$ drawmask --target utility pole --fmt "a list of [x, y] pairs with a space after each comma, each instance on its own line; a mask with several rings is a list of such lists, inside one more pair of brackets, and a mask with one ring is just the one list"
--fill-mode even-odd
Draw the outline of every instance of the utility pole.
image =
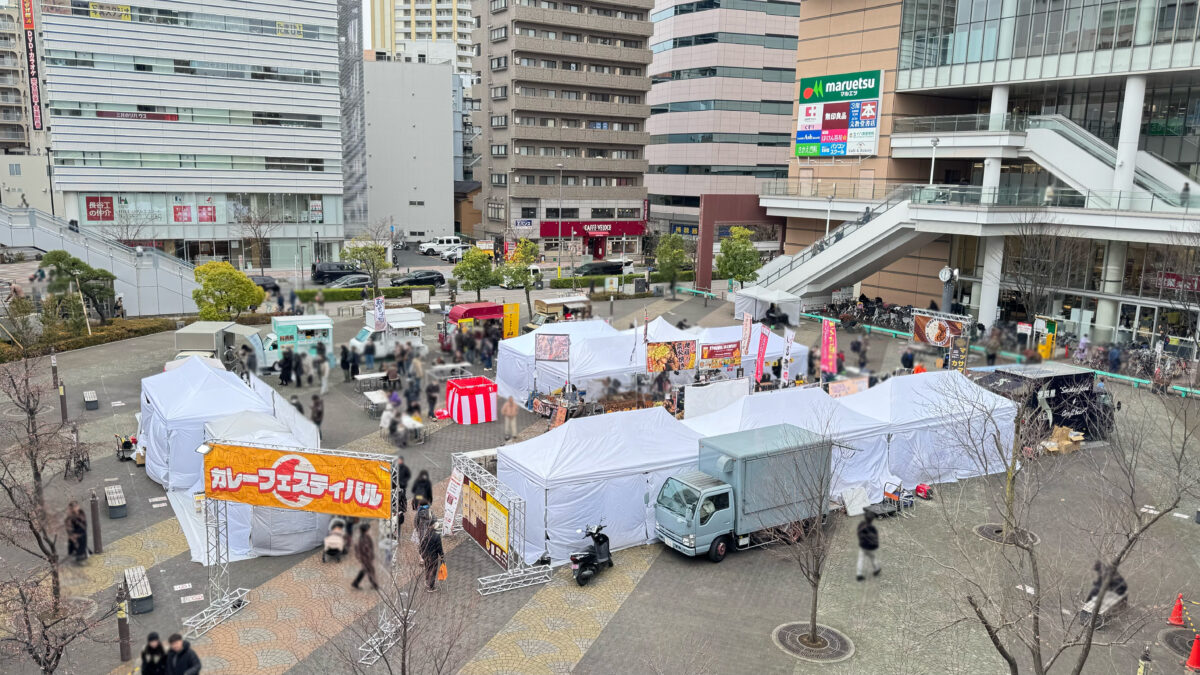
[[101, 533], [100, 516], [99, 502], [94, 489], [91, 489], [90, 508], [92, 522], [93, 550], [95, 554], [102, 554], [103, 548]]

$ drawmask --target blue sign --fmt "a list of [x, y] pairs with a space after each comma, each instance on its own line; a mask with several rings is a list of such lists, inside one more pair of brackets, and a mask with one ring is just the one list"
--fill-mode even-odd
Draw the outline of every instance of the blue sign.
[[699, 226], [691, 224], [671, 223], [670, 226], [670, 233], [685, 236], [695, 237], [699, 236]]
[[807, 143], [821, 143], [821, 129], [814, 129], [812, 130], [800, 130], [796, 132], [796, 144]]

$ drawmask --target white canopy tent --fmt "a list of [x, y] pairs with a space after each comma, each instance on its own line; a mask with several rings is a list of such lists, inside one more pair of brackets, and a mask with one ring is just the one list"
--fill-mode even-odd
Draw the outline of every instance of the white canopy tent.
[[850, 409], [818, 388], [791, 388], [746, 396], [721, 410], [684, 421], [684, 425], [706, 437], [785, 423], [831, 438], [834, 442], [832, 495], [836, 497], [851, 488], [863, 488], [873, 503], [882, 500], [884, 483], [896, 483], [900, 480], [889, 471], [889, 429], [886, 423]]
[[745, 312], [749, 312], [755, 321], [764, 317], [771, 304], [775, 304], [778, 310], [786, 315], [792, 323], [795, 323], [802, 308], [801, 299], [797, 296], [782, 290], [766, 288], [758, 286], [750, 286], [737, 291], [734, 295], [734, 318], [741, 319]]
[[[768, 338], [765, 360], [767, 364], [782, 359], [786, 346], [786, 340], [781, 336], [769, 331], [764, 325], [756, 323], [751, 325], [751, 337], [748, 352], [742, 355], [742, 367], [746, 373], [752, 376], [762, 333], [766, 331]], [[700, 347], [706, 344], [717, 344], [742, 341], [742, 325], [716, 327], [693, 327], [686, 331], [697, 338]], [[791, 363], [800, 364], [806, 369], [809, 349], [806, 345], [793, 341], [791, 353]], [[733, 377], [736, 372], [736, 367], [722, 369], [728, 377]], [[790, 374], [793, 378], [798, 371], [791, 368]]]
[[167, 361], [164, 366], [164, 371], [169, 371], [180, 367], [190, 359], [197, 359], [215, 370], [227, 370], [224, 364], [218, 359], [212, 357], [192, 356], [185, 359], [175, 359], [171, 361]]
[[1004, 461], [994, 452], [997, 445], [1009, 450], [1013, 444], [1017, 404], [976, 384], [957, 371], [938, 371], [891, 378], [865, 391], [837, 399], [851, 410], [886, 423], [890, 436], [888, 468], [909, 486], [921, 483], [943, 483], [997, 472], [1004, 469]]
[[272, 387], [256, 376], [250, 375], [250, 388], [266, 403], [270, 406], [270, 410], [273, 417], [284, 425], [293, 439], [292, 445], [309, 448], [321, 448], [319, 428], [300, 412], [286, 399]]
[[203, 466], [202, 457], [194, 451], [204, 440], [204, 424], [208, 421], [239, 412], [262, 412], [270, 415], [273, 408], [232, 372], [215, 370], [194, 356], [178, 367], [143, 379], [141, 389], [141, 413], [138, 437], [140, 446], [146, 448], [146, 474], [169, 491], [190, 489], [201, 475]]
[[599, 319], [592, 320], [559, 322], [545, 325], [523, 335], [501, 341], [498, 348], [496, 377], [499, 397], [504, 398], [513, 395], [522, 406], [534, 388], [535, 370], [534, 347], [537, 334], [566, 334], [572, 337], [572, 350], [578, 342], [585, 338], [599, 336], [614, 336], [620, 333], [606, 321]]
[[656, 541], [654, 503], [661, 485], [670, 475], [697, 467], [699, 435], [658, 407], [568, 420], [565, 424], [525, 442], [498, 448], [497, 477], [526, 501], [523, 554], [527, 562], [534, 562], [548, 547], [553, 563], [565, 562], [571, 552], [586, 545], [576, 530], [601, 522], [614, 550]]
[[540, 362], [536, 364], [537, 381], [540, 391], [559, 389], [569, 379], [580, 390], [590, 392], [599, 387], [599, 379], [616, 378], [624, 390], [633, 387], [633, 375], [646, 372], [646, 342], [695, 341], [697, 336], [677, 328], [659, 316], [647, 325], [621, 331], [615, 335], [589, 337], [571, 345], [569, 368], [567, 362]]

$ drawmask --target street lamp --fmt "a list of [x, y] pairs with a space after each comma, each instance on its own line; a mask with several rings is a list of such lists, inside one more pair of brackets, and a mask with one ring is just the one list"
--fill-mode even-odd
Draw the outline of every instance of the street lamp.
[[319, 230], [314, 230], [315, 237], [314, 254], [314, 262], [319, 263], [320, 261], [320, 239]]
[[300, 245], [300, 255], [298, 261], [297, 271], [301, 290], [303, 290], [304, 277], [302, 272], [303, 266], [303, 258], [306, 247], [305, 245]]
[[827, 197], [827, 211], [825, 227], [825, 236], [827, 237], [829, 233], [832, 203], [835, 198], [831, 195]]
[[563, 197], [563, 178], [564, 164], [560, 162], [554, 165], [558, 170], [558, 207], [557, 211], [558, 217], [558, 250], [556, 258], [557, 262], [557, 275], [561, 280], [561, 265], [562, 251]]
[[938, 138], [933, 138], [930, 142], [932, 147], [931, 162], [929, 178], [929, 185], [934, 185], [934, 171], [936, 159], [936, 149], [940, 141]]

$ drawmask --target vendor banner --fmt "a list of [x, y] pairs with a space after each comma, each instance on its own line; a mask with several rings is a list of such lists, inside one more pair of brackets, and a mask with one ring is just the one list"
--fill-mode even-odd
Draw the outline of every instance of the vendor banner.
[[753, 317], [749, 312], [744, 312], [742, 329], [741, 350], [744, 354], [749, 352]]
[[565, 334], [535, 334], [535, 360], [564, 362], [569, 360], [570, 346], [570, 336]]
[[718, 369], [728, 367], [735, 367], [741, 365], [742, 359], [742, 350], [739, 342], [730, 342], [704, 345], [700, 345], [701, 353], [698, 367], [705, 369]]
[[837, 398], [847, 396], [865, 391], [869, 388], [869, 377], [852, 378], [836, 380], [828, 383], [828, 393], [830, 397]]
[[374, 299], [374, 315], [375, 331], [385, 331], [387, 327], [385, 304], [385, 299], [382, 295]]
[[463, 529], [470, 536], [503, 568], [508, 568], [509, 516], [508, 509], [478, 484], [465, 477], [463, 478], [462, 520]]
[[913, 335], [915, 341], [945, 348], [950, 347], [954, 338], [964, 335], [964, 326], [962, 321], [939, 317], [926, 314], [913, 313], [914, 324]]
[[755, 364], [755, 381], [759, 382], [762, 378], [769, 336], [769, 333], [764, 326], [760, 333], [758, 348]]
[[520, 323], [519, 319], [520, 311], [520, 303], [504, 303], [502, 327], [502, 335], [504, 339], [516, 337], [520, 334]]
[[967, 359], [969, 343], [968, 338], [959, 336], [953, 339], [949, 354], [949, 369], [965, 373], [967, 365]]
[[463, 487], [464, 475], [460, 469], [454, 468], [447, 484], [444, 504], [443, 519], [443, 534], [446, 535], [453, 533], [453, 526]]
[[821, 371], [825, 373], [837, 373], [837, 336], [835, 324], [831, 321], [823, 320], [821, 332]]
[[782, 364], [782, 371], [781, 378], [784, 383], [790, 381], [791, 352], [795, 336], [795, 332], [790, 329], [785, 329], [785, 349]]
[[647, 372], [655, 372], [689, 370], [696, 368], [696, 361], [697, 341], [692, 340], [684, 341], [658, 342], [649, 342], [646, 348]]
[[366, 518], [390, 518], [391, 482], [390, 464], [385, 457], [370, 458], [295, 450], [212, 443], [204, 456], [205, 493], [206, 497], [255, 505]]

